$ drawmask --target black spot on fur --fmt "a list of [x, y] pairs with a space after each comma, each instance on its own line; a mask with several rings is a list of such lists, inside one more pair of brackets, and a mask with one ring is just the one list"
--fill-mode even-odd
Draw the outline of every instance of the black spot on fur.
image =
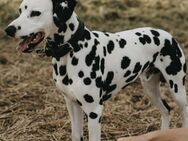
[[102, 77], [97, 77], [95, 81], [96, 82], [96, 86], [99, 88], [102, 88], [103, 84], [102, 79]]
[[162, 101], [164, 106], [165, 106], [169, 113], [170, 113], [171, 109], [171, 108], [168, 104], [163, 98]]
[[142, 66], [140, 63], [139, 61], [138, 64], [137, 62], [133, 71], [133, 73], [137, 73], [141, 70]]
[[143, 37], [140, 37], [139, 40], [144, 46], [146, 43], [146, 42]]
[[94, 101], [93, 97], [87, 94], [85, 95], [84, 96], [85, 101], [89, 103], [93, 103]]
[[67, 74], [63, 79], [62, 82], [64, 85], [68, 85], [69, 83], [69, 79]]
[[127, 57], [126, 56], [124, 57], [123, 58], [121, 62], [121, 67], [122, 69], [126, 69], [130, 64], [131, 60]]
[[99, 102], [100, 105], [103, 105], [103, 99], [101, 98]]
[[155, 36], [157, 37], [160, 36], [159, 32], [155, 30], [151, 30], [151, 33]]
[[103, 99], [101, 98], [99, 102], [100, 105], [103, 105]]
[[101, 70], [102, 74], [104, 74], [105, 62], [104, 58], [102, 58], [101, 61]]
[[97, 50], [96, 46], [93, 46], [91, 51], [86, 57], [86, 62], [87, 66], [91, 66], [92, 63], [95, 57], [96, 53], [96, 48]]
[[94, 72], [99, 70], [100, 68], [99, 64], [100, 66], [100, 57], [98, 55], [96, 58], [95, 56], [94, 62], [92, 68], [93, 73]]
[[102, 117], [99, 118], [99, 123], [101, 123]]
[[66, 74], [66, 66], [60, 66], [59, 69], [60, 75], [63, 76]]
[[90, 40], [91, 38], [90, 32], [88, 30], [84, 30], [84, 36], [86, 40]]
[[176, 84], [174, 84], [174, 92], [177, 93], [178, 93], [178, 85]]
[[74, 54], [73, 51], [70, 51], [70, 57], [72, 58]]
[[107, 45], [107, 50], [110, 55], [114, 49], [114, 42], [113, 41], [109, 41], [109, 43]]
[[153, 37], [154, 42], [158, 47], [160, 45], [160, 41], [158, 37]]
[[143, 37], [139, 37], [139, 41], [144, 45], [147, 43], [150, 44], [151, 43], [151, 39], [148, 35], [144, 34]]
[[57, 64], [55, 64], [53, 65], [55, 73], [57, 76], [58, 74]]
[[122, 89], [124, 89], [130, 84], [127, 84], [123, 86]]
[[84, 44], [85, 48], [89, 47], [88, 46], [88, 42], [87, 42]]
[[82, 78], [84, 77], [84, 72], [82, 71], [81, 70], [78, 74], [79, 77]]
[[176, 41], [174, 40], [176, 39], [172, 39], [172, 43], [168, 40], [166, 38], [165, 42], [165, 46], [162, 48], [161, 53], [162, 56], [170, 56], [171, 62], [170, 64], [166, 69], [167, 74], [172, 75], [176, 75], [180, 70], [181, 72], [182, 66], [180, 59], [182, 56], [182, 54]]
[[138, 36], [141, 36], [142, 34], [138, 32], [134, 33]]
[[73, 81], [72, 79], [69, 79], [69, 84], [72, 85]]
[[92, 112], [89, 114], [89, 117], [92, 119], [96, 119], [98, 116], [96, 113]]
[[156, 60], [159, 54], [159, 52], [157, 52], [153, 55], [153, 59], [151, 64], [155, 64], [154, 63]]
[[90, 85], [91, 83], [91, 79], [88, 77], [84, 79], [84, 84], [86, 85]]
[[98, 38], [99, 37], [98, 33], [93, 32], [94, 36]]
[[143, 37], [148, 44], [152, 43], [151, 42], [151, 39], [148, 35], [144, 35]]
[[95, 79], [96, 77], [96, 72], [91, 72], [90, 75], [92, 79]]
[[107, 33], [103, 33], [108, 37], [109, 37], [109, 34]]
[[103, 89], [106, 93], [107, 94], [108, 94], [114, 90], [116, 89], [117, 85], [115, 84], [111, 84], [114, 77], [114, 72], [110, 71], [111, 72], [108, 72], [106, 79], [103, 84]]
[[106, 47], [103, 47], [103, 53], [105, 57], [107, 54]]
[[142, 69], [142, 73], [144, 71], [149, 67], [150, 63], [148, 60], [147, 64], [146, 62]]
[[82, 138], [81, 136], [80, 141], [84, 141], [83, 136]]
[[108, 84], [112, 83], [112, 81], [114, 77], [114, 72], [110, 71], [109, 71], [106, 78], [105, 83], [106, 84], [110, 85]]
[[[111, 98], [112, 96], [112, 94], [105, 94], [104, 96], [103, 94], [102, 101], [103, 102], [104, 102]], [[101, 103], [101, 105], [102, 105], [102, 104]]]
[[173, 88], [174, 84], [172, 80], [169, 80], [169, 84], [171, 89]]
[[131, 73], [131, 71], [129, 69], [124, 75], [124, 77], [128, 77]]
[[81, 106], [82, 106], [82, 104], [79, 100], [75, 101]]
[[137, 79], [135, 78], [139, 75], [138, 74], [137, 72], [136, 74], [130, 77], [126, 80], [126, 83], [130, 83], [131, 82], [135, 79]]
[[99, 43], [96, 39], [94, 45], [95, 46], [93, 46], [91, 51], [90, 52], [86, 57], [85, 59], [87, 66], [91, 66], [93, 61], [95, 58], [96, 54], [97, 46]]
[[70, 22], [69, 27], [71, 30], [72, 31], [74, 31], [75, 27], [73, 23], [71, 23]]
[[103, 89], [101, 88], [100, 87], [99, 97], [101, 98], [103, 93]]
[[41, 12], [39, 11], [31, 11], [30, 17], [36, 17], [41, 15]]
[[74, 66], [78, 64], [78, 59], [75, 57], [73, 57], [72, 60], [72, 65], [74, 65]]
[[126, 40], [122, 39], [119, 41], [120, 48], [124, 48], [127, 43]]

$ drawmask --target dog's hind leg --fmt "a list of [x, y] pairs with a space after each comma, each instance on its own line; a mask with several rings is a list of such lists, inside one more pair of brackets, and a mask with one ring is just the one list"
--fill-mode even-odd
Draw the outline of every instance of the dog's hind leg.
[[165, 129], [169, 128], [169, 108], [166, 106], [161, 97], [160, 92], [159, 85], [160, 87], [160, 72], [156, 74], [151, 74], [151, 75], [148, 79], [148, 75], [147, 77], [145, 72], [141, 77], [141, 81], [145, 92], [149, 97], [150, 98], [153, 105], [159, 108], [162, 114], [162, 122], [161, 129]]
[[[184, 127], [188, 127], [188, 106], [186, 96], [186, 91], [184, 86], [180, 85], [177, 84], [178, 92], [174, 92], [174, 88], [173, 90], [172, 88], [171, 91], [175, 93], [174, 94], [174, 95], [176, 102], [178, 105], [180, 109], [180, 113], [183, 117], [183, 122], [182, 126]], [[176, 85], [175, 86], [176, 88]]]
[[185, 83], [185, 73], [183, 71], [179, 72], [177, 75], [171, 76], [170, 76], [167, 74], [163, 73], [163, 77], [164, 76], [166, 80], [169, 85], [170, 90], [174, 97], [176, 102], [180, 109], [180, 113], [183, 117], [183, 127], [188, 127], [188, 106], [186, 94]]
[[72, 141], [83, 141], [83, 112], [79, 104], [65, 97], [66, 104], [70, 117], [71, 121], [72, 135]]
[[172, 40], [165, 40], [165, 44], [160, 53], [160, 57], [159, 55], [156, 59], [156, 61], [154, 64], [156, 68], [158, 68], [163, 75], [166, 81], [169, 85], [170, 90], [174, 97], [176, 101], [176, 102], [180, 108], [180, 112], [183, 116], [183, 125], [184, 127], [188, 127], [188, 107], [186, 93], [185, 84], [186, 68], [186, 64], [185, 57], [182, 50], [181, 50], [180, 46], [175, 39], [172, 38]]

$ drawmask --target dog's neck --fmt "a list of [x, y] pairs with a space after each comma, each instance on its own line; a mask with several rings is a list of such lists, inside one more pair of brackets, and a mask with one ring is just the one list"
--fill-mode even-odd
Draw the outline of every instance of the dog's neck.
[[65, 22], [65, 24], [62, 24], [62, 27], [57, 27], [56, 25], [56, 31], [47, 38], [46, 47], [46, 53], [48, 56], [57, 57], [62, 57], [72, 50], [76, 52], [80, 50], [80, 48], [78, 44], [78, 41], [83, 39], [82, 36], [83, 36], [85, 27], [83, 23], [80, 21], [75, 13], [73, 13], [70, 19]]

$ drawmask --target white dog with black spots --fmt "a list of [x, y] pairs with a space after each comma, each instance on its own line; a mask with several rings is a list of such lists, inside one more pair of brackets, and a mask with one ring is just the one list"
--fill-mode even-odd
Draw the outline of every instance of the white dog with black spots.
[[40, 42], [45, 41], [46, 45], [43, 50], [47, 56], [52, 56], [53, 72], [53, 78], [57, 87], [64, 95], [71, 120], [72, 132], [72, 141], [83, 141], [83, 112], [87, 115], [88, 121], [89, 137], [89, 141], [101, 141], [101, 118], [103, 107], [103, 103], [138, 78], [140, 78], [146, 93], [150, 98], [153, 104], [161, 110], [162, 114], [162, 123], [161, 128], [165, 129], [169, 127], [169, 105], [161, 98], [159, 89], [160, 81], [165, 81], [169, 86], [169, 88], [180, 108], [180, 112], [183, 117], [183, 126], [188, 126], [188, 109], [185, 86], [186, 66], [185, 58], [181, 48], [175, 39], [168, 33], [160, 29], [148, 28], [140, 28], [116, 33], [112, 33], [96, 31], [90, 31], [79, 19], [74, 11], [76, 4], [76, 0], [23, 0], [19, 8], [20, 14], [5, 30], [9, 36], [22, 39], [17, 50], [21, 52], [31, 53]]

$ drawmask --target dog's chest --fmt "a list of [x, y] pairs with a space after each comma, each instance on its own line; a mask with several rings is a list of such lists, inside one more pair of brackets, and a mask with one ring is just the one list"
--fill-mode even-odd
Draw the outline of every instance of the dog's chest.
[[74, 97], [75, 96], [71, 95], [71, 91], [69, 85], [70, 84], [71, 84], [73, 80], [69, 78], [68, 74], [67, 73], [67, 58], [62, 58], [58, 59], [54, 58], [52, 59], [53, 71], [53, 79], [55, 83], [56, 86], [60, 92], [72, 99], [74, 99]]
[[87, 75], [87, 72], [91, 72], [85, 69], [87, 68], [83, 65], [85, 63], [82, 63], [83, 57], [79, 58], [79, 62], [81, 62], [77, 64], [77, 60], [78, 61], [76, 57], [72, 57], [71, 59], [70, 55], [66, 55], [66, 56], [59, 59], [54, 58], [52, 59], [53, 69], [53, 78], [56, 86], [61, 93], [70, 99], [75, 100], [79, 99], [84, 93], [88, 93], [88, 92], [90, 85], [84, 85], [84, 81], [85, 83], [89, 83], [89, 78], [84, 78], [84, 75]]

